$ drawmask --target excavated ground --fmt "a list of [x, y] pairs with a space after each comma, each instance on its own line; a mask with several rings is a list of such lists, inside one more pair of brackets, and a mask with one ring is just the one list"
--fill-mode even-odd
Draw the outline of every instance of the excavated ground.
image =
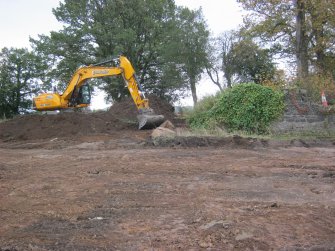
[[[127, 104], [132, 104], [129, 100], [115, 105], [109, 112], [89, 114], [73, 113], [54, 115], [36, 115], [21, 117], [0, 124], [0, 250], [203, 250], [335, 250], [335, 149], [333, 141], [302, 141], [278, 142], [232, 137], [228, 138], [192, 137], [163, 141], [158, 147], [153, 145], [150, 139], [151, 131], [138, 131]], [[174, 119], [171, 107], [163, 104], [163, 111], [157, 107], [164, 102], [158, 100], [155, 112]]]
[[[19, 116], [14, 119], [10, 120], [5, 123], [0, 123], [0, 139], [5, 141], [22, 140], [31, 140], [57, 138], [78, 138], [79, 136], [105, 134], [106, 135], [117, 133], [124, 130], [137, 131], [137, 109], [131, 99], [127, 98], [115, 104], [106, 112], [85, 113], [77, 111], [67, 112], [52, 115], [48, 114], [38, 114]], [[164, 115], [166, 119], [168, 119], [174, 122], [174, 112], [173, 107], [169, 103], [154, 96], [150, 96], [150, 106], [154, 109], [155, 113]]]

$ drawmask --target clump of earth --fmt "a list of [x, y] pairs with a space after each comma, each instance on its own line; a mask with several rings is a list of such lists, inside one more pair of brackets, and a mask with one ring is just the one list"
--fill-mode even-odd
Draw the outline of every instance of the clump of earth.
[[[112, 105], [107, 111], [93, 112], [88, 113], [82, 112], [64, 112], [56, 114], [35, 114], [18, 116], [13, 119], [7, 121], [0, 124], [0, 139], [7, 140], [27, 140], [42, 139], [60, 137], [72, 137], [77, 135], [108, 134], [118, 131], [125, 130], [138, 130], [137, 125], [137, 109], [132, 99], [130, 98], [124, 98], [124, 99]], [[160, 114], [170, 121], [174, 121], [174, 107], [166, 101], [155, 96], [149, 96], [150, 106], [155, 112], [156, 114]]]

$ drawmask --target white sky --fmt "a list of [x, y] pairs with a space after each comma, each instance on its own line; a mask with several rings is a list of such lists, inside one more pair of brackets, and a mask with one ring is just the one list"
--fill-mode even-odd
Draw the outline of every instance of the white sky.
[[62, 25], [58, 22], [52, 13], [52, 8], [58, 6], [59, 0], [0, 0], [0, 48], [7, 47], [17, 47], [15, 48], [29, 47], [29, 37], [37, 38], [37, 34], [49, 34], [50, 31], [61, 29]]
[[197, 9], [201, 7], [206, 21], [210, 30], [215, 34], [218, 34], [228, 30], [234, 29], [238, 27], [238, 25], [242, 23], [242, 11], [238, 4], [235, 0], [175, 0], [176, 5], [185, 6], [191, 9]]
[[[218, 35], [222, 32], [238, 28], [238, 26], [242, 23], [243, 19], [242, 14], [242, 10], [239, 6], [236, 0], [174, 0], [177, 5], [185, 6], [191, 9], [197, 9], [201, 7], [206, 21], [209, 29], [213, 35]], [[197, 86], [197, 92], [198, 100], [205, 96], [213, 94], [218, 91], [219, 91], [218, 87], [214, 85], [208, 77], [204, 77]], [[191, 96], [180, 101], [180, 105], [193, 105], [193, 101]]]
[[[58, 6], [59, 0], [0, 0], [0, 49], [4, 47], [30, 48], [29, 37], [37, 38], [37, 34], [48, 34], [52, 30], [57, 31], [63, 27], [56, 19], [52, 13], [52, 9]], [[177, 5], [185, 6], [191, 9], [197, 9], [201, 7], [209, 28], [216, 36], [224, 31], [237, 28], [242, 22], [242, 12], [235, 0], [175, 0]], [[218, 90], [209, 80], [204, 79], [198, 86], [198, 95], [200, 98], [206, 95], [214, 93]], [[95, 108], [103, 106], [101, 95], [94, 99], [92, 105]], [[182, 105], [192, 105], [191, 97], [182, 101]]]

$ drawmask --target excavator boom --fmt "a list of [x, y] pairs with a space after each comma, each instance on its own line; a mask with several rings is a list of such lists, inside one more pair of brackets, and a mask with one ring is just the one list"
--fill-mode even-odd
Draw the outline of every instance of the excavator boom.
[[120, 56], [119, 61], [119, 65], [115, 67], [108, 66], [104, 66], [100, 64], [81, 67], [75, 72], [65, 90], [61, 95], [57, 93], [49, 93], [41, 94], [34, 98], [33, 102], [35, 110], [46, 111], [87, 107], [90, 103], [90, 93], [89, 88], [86, 82], [88, 79], [105, 77], [108, 76], [112, 76], [121, 75], [124, 80], [139, 113], [137, 117], [139, 123], [139, 129], [150, 129], [159, 126], [164, 120], [164, 115], [156, 115], [153, 110], [149, 106], [149, 100], [145, 98], [143, 94], [139, 89], [139, 85], [136, 79], [134, 68], [128, 59], [124, 56]]

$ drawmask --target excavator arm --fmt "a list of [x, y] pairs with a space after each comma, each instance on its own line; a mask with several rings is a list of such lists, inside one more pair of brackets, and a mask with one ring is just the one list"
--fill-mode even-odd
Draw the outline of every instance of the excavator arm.
[[153, 111], [149, 106], [149, 102], [140, 91], [136, 78], [134, 68], [126, 57], [120, 56], [119, 61], [119, 65], [115, 67], [96, 65], [85, 66], [78, 69], [74, 74], [62, 95], [55, 93], [51, 93], [41, 94], [34, 98], [34, 109], [41, 111], [48, 111], [52, 110], [87, 107], [90, 103], [90, 98], [84, 98], [85, 93], [89, 92], [89, 88], [87, 88], [86, 81], [93, 78], [99, 78], [109, 76], [121, 75], [125, 82], [127, 87], [140, 114], [137, 116], [139, 123], [139, 128], [144, 129], [154, 127], [160, 124], [164, 121], [164, 116], [160, 115], [155, 115]]

